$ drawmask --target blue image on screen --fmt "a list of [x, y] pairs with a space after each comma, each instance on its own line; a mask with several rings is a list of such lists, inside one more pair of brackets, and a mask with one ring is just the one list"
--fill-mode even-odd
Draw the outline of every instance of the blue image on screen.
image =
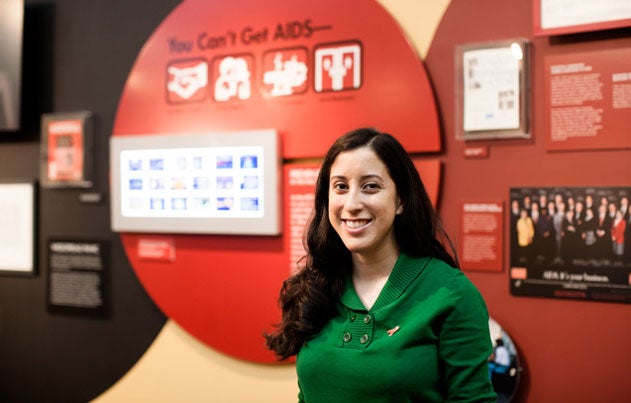
[[164, 179], [162, 178], [151, 178], [150, 177], [149, 182], [150, 189], [155, 190], [165, 189], [164, 188]]
[[129, 182], [129, 189], [134, 190], [142, 190], [143, 186], [142, 181], [142, 179], [130, 179]]
[[150, 169], [153, 170], [164, 170], [164, 159], [162, 158], [158, 158], [160, 159], [151, 159], [150, 162]]
[[241, 210], [244, 211], [258, 211], [259, 209], [259, 201], [258, 197], [245, 197], [241, 199]]
[[230, 155], [224, 155], [222, 156], [217, 156], [217, 160], [216, 165], [217, 169], [229, 169], [233, 167], [233, 157]]
[[222, 211], [227, 211], [231, 210], [233, 206], [234, 200], [232, 197], [218, 197], [217, 200], [217, 210]]
[[246, 155], [241, 157], [240, 163], [240, 167], [245, 169], [256, 168], [258, 167], [258, 159], [256, 155]]
[[151, 198], [150, 201], [150, 209], [155, 210], [164, 210], [165, 208], [165, 202], [163, 198]]
[[142, 169], [142, 160], [140, 159], [134, 159], [128, 161], [129, 170], [133, 171], [137, 171]]
[[234, 185], [233, 181], [234, 181], [232, 177], [217, 177], [217, 189], [225, 190], [229, 189], [233, 189]]

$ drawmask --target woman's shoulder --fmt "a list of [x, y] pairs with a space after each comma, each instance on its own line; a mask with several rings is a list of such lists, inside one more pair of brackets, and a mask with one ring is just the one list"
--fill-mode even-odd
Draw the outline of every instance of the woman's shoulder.
[[462, 270], [453, 267], [442, 260], [435, 258], [411, 258], [418, 259], [418, 263], [425, 264], [420, 280], [437, 288], [437, 287], [444, 288], [449, 291], [451, 295], [459, 298], [463, 296], [472, 294], [476, 295], [480, 293], [475, 286]]

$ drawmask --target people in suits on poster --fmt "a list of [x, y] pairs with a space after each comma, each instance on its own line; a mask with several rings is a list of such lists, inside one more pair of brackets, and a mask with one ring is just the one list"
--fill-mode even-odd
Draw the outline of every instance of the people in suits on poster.
[[622, 196], [620, 200], [620, 204], [619, 209], [622, 213], [623, 217], [623, 219], [628, 220], [630, 215], [629, 202], [629, 198], [625, 196]]
[[517, 255], [519, 264], [523, 264], [529, 261], [532, 251], [531, 252], [535, 231], [533, 222], [526, 209], [522, 208], [520, 212], [520, 218], [516, 221], [515, 229], [517, 236], [517, 242], [518, 250]]
[[535, 238], [534, 247], [537, 258], [540, 262], [546, 261], [548, 259], [552, 256], [554, 248], [554, 243], [552, 218], [548, 212], [548, 207], [539, 205], [539, 213], [536, 221], [534, 221], [535, 229]]
[[596, 238], [597, 220], [594, 215], [591, 209], [585, 209], [585, 218], [582, 224], [581, 229], [581, 236], [584, 242], [584, 248], [585, 246], [583, 257], [587, 259], [594, 259], [596, 256], [595, 252], [596, 250]]
[[576, 251], [580, 250], [580, 234], [574, 218], [575, 214], [574, 210], [568, 210], [565, 214], [565, 216], [562, 227], [562, 235], [561, 256], [562, 260], [566, 262], [573, 258], [576, 255]]
[[568, 196], [566, 203], [566, 211], [573, 211], [575, 208], [575, 198], [572, 196]]
[[558, 202], [555, 202], [555, 206], [556, 210], [553, 216], [554, 242], [555, 240], [555, 252], [554, 263], [563, 263], [562, 258], [562, 247], [563, 235], [564, 223], [566, 219], [565, 204], [562, 200]]
[[602, 203], [598, 206], [598, 214], [595, 234], [596, 232], [596, 242], [595, 249], [596, 257], [603, 258], [606, 260], [611, 258], [612, 253], [611, 229], [613, 220], [610, 217], [608, 213], [608, 204]]
[[[585, 192], [575, 192], [568, 190], [548, 192], [543, 189], [526, 189], [521, 191], [527, 194], [511, 193], [510, 213], [511, 263], [517, 265], [527, 264], [539, 266], [556, 265], [579, 265], [616, 266], [631, 265], [631, 208], [627, 189], [609, 189], [603, 188]], [[530, 236], [526, 216], [533, 227], [534, 233]], [[585, 209], [586, 203], [597, 208], [595, 215], [593, 209]], [[536, 193], [535, 202], [531, 201], [531, 193]], [[541, 206], [542, 201], [547, 204]]]
[[574, 219], [577, 226], [581, 226], [583, 223], [585, 215], [584, 202], [580, 198], [575, 204], [575, 210]]
[[540, 194], [538, 200], [538, 204], [541, 212], [541, 208], [547, 207], [548, 203], [548, 199], [546, 194], [544, 193], [542, 194]]
[[519, 199], [513, 198], [511, 201], [510, 217], [509, 221], [510, 235], [510, 242], [511, 252], [512, 256], [517, 256], [518, 251], [517, 226], [517, 222], [519, 219], [521, 214], [520, 201]]
[[530, 196], [527, 195], [523, 197], [523, 207], [526, 211], [529, 216], [531, 214], [532, 206], [532, 200]]
[[629, 266], [631, 266], [631, 214], [629, 214], [629, 210], [627, 208], [627, 213], [625, 221], [626, 225], [624, 237], [624, 241], [625, 245], [623, 256], [623, 261]]
[[593, 196], [590, 195], [586, 195], [585, 198], [585, 206], [584, 204], [585, 210], [590, 210], [592, 211], [592, 215], [596, 216], [596, 207], [594, 204]]
[[533, 238], [532, 245], [532, 249], [535, 249], [539, 247], [540, 241], [539, 239], [540, 237], [538, 233], [536, 228], [540, 215], [538, 202], [532, 202], [530, 206], [530, 217], [535, 228], [535, 232]]
[[625, 235], [627, 227], [627, 223], [621, 210], [617, 210], [615, 213], [615, 217], [612, 223], [611, 237], [612, 243], [612, 249], [614, 257], [617, 261], [621, 261], [624, 255], [625, 245]]

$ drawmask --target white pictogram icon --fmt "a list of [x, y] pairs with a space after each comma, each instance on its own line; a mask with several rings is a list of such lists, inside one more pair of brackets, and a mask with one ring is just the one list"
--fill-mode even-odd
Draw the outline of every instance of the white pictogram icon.
[[307, 67], [305, 63], [299, 60], [297, 55], [293, 54], [289, 60], [283, 60], [283, 54], [278, 52], [274, 58], [274, 69], [266, 72], [265, 71], [263, 80], [265, 84], [272, 85], [272, 89], [269, 93], [273, 96], [285, 96], [293, 94], [293, 89], [302, 86], [305, 82], [307, 78]]
[[168, 90], [176, 94], [183, 99], [189, 99], [200, 89], [205, 87], [208, 83], [208, 66], [206, 62], [202, 62], [197, 65], [192, 67], [180, 68], [173, 66], [168, 66], [167, 73], [173, 77], [167, 84]]
[[[317, 49], [315, 53], [315, 71], [314, 82], [315, 90], [319, 92], [326, 90], [338, 91], [349, 88], [359, 88], [361, 84], [361, 48], [359, 44]], [[349, 73], [352, 76], [349, 84], [345, 79]], [[330, 80], [330, 84], [326, 84], [325, 81]]]
[[214, 99], [217, 101], [226, 101], [235, 96], [242, 100], [249, 99], [251, 94], [250, 73], [246, 59], [242, 58], [226, 57], [219, 63], [219, 76], [215, 82], [215, 92]]

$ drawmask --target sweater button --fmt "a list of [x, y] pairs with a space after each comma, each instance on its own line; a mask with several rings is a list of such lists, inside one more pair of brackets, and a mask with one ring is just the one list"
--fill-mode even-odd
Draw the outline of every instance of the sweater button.
[[344, 333], [343, 337], [343, 341], [346, 343], [350, 342], [352, 338], [352, 335], [350, 333], [346, 332], [347, 333]]
[[372, 318], [370, 318], [372, 317], [368, 314], [364, 316], [363, 321], [366, 324], [370, 323]]
[[369, 340], [369, 336], [366, 334], [365, 334], [361, 336], [360, 341], [361, 344], [366, 344]]
[[350, 321], [353, 322], [356, 320], [356, 315], [354, 314], [352, 314], [350, 318]]

